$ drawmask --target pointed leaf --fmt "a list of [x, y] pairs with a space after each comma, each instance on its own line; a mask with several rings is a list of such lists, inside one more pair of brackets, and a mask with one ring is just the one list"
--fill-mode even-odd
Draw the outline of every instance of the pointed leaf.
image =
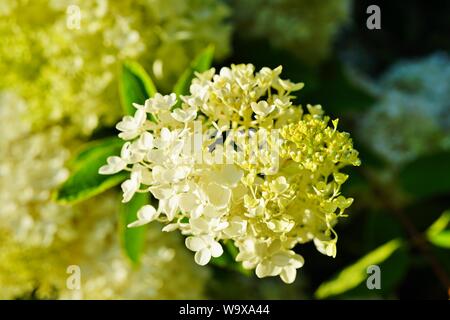
[[149, 98], [155, 95], [157, 91], [155, 86], [151, 78], [141, 65], [136, 62], [130, 62], [123, 63], [119, 84], [119, 89], [122, 107], [125, 115], [134, 115], [136, 110], [133, 105], [133, 103], [142, 104]]
[[70, 162], [72, 174], [68, 178], [53, 195], [55, 201], [62, 204], [74, 204], [92, 197], [105, 191], [117, 185], [126, 179], [130, 175], [126, 172], [121, 172], [114, 175], [100, 175], [98, 171], [100, 167], [106, 164], [106, 159], [110, 156], [120, 153], [122, 143], [117, 139], [111, 139], [110, 138], [93, 143], [89, 145], [84, 149]]
[[145, 245], [146, 233], [148, 229], [148, 225], [144, 225], [139, 227], [127, 228], [128, 224], [137, 220], [137, 213], [140, 208], [149, 203], [149, 194], [138, 193], [127, 203], [121, 203], [120, 221], [119, 230], [123, 250], [132, 263], [136, 265], [139, 263], [139, 259]]
[[[196, 72], [203, 72], [208, 70], [211, 66], [214, 54], [214, 47], [211, 45], [205, 49], [196, 57], [188, 68], [184, 72], [180, 77], [174, 87], [173, 92], [177, 94], [177, 96], [189, 94], [189, 90], [191, 82], [194, 77]], [[174, 108], [181, 106], [181, 102], [179, 99], [177, 103]]]
[[429, 241], [435, 245], [444, 248], [450, 249], [450, 210], [447, 210], [429, 227], [426, 233]]

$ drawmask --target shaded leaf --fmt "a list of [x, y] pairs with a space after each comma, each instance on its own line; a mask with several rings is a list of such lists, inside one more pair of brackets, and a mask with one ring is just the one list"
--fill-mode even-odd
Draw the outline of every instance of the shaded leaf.
[[252, 272], [249, 270], [243, 268], [241, 263], [237, 262], [235, 259], [238, 253], [238, 250], [231, 241], [225, 241], [222, 245], [224, 252], [221, 256], [216, 258], [212, 258], [210, 263], [215, 266], [226, 269], [238, 272], [247, 276], [249, 276]]
[[133, 116], [136, 110], [133, 105], [133, 103], [142, 104], [149, 98], [155, 95], [157, 91], [155, 86], [151, 78], [141, 65], [136, 62], [129, 61], [123, 64], [119, 84], [119, 91], [124, 114]]
[[[192, 79], [195, 77], [195, 72], [203, 72], [208, 70], [211, 66], [213, 60], [214, 52], [214, 47], [211, 45], [205, 49], [193, 60], [191, 64], [183, 73], [178, 80], [173, 89], [173, 92], [177, 94], [177, 96], [189, 94], [189, 90]], [[175, 108], [179, 107], [181, 105], [181, 101], [179, 99]]]
[[405, 191], [414, 196], [422, 198], [437, 195], [450, 193], [450, 152], [444, 152], [438, 154], [425, 156], [417, 159], [406, 165], [400, 173], [399, 178], [401, 185]]
[[382, 245], [392, 239], [397, 238], [402, 238], [406, 236], [400, 223], [390, 213], [378, 210], [372, 210], [365, 215], [366, 220], [363, 229], [363, 236], [364, 252], [368, 252]]
[[327, 112], [339, 116], [348, 111], [362, 111], [368, 109], [375, 101], [375, 97], [349, 75], [342, 63], [333, 60], [321, 66], [318, 77], [319, 77], [319, 84], [316, 89], [312, 94], [315, 97], [320, 97], [320, 101], [313, 102], [322, 104]]
[[148, 229], [148, 225], [144, 225], [139, 227], [129, 228], [127, 226], [128, 224], [137, 220], [137, 211], [143, 206], [149, 203], [149, 194], [138, 193], [127, 203], [122, 203], [120, 213], [120, 222], [119, 229], [122, 247], [126, 255], [134, 265], [138, 265], [140, 256], [144, 247], [146, 236], [146, 232]]
[[69, 165], [73, 167], [82, 164], [84, 160], [88, 158], [100, 149], [107, 148], [113, 148], [113, 146], [117, 146], [117, 148], [121, 148], [124, 142], [120, 138], [116, 137], [108, 137], [108, 138], [96, 140], [90, 142], [83, 145], [76, 155], [70, 160]]

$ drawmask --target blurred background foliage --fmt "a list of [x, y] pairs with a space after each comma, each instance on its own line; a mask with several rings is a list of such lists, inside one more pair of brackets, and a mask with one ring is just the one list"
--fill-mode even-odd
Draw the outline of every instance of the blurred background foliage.
[[[361, 167], [347, 170], [351, 177], [342, 192], [355, 199], [348, 216], [336, 228], [340, 235], [336, 259], [319, 254], [309, 243], [298, 251], [309, 258], [293, 285], [286, 285], [277, 279], [257, 279], [232, 263], [233, 251], [229, 247], [224, 258], [201, 271], [186, 261], [187, 252], [178, 252], [174, 264], [160, 258], [175, 253], [163, 249], [181, 239], [157, 239], [156, 227], [151, 229], [145, 256], [138, 267], [115, 265], [114, 273], [107, 276], [107, 264], [119, 263], [118, 245], [111, 231], [119, 222], [96, 210], [91, 214], [92, 223], [80, 223], [80, 212], [96, 206], [97, 197], [70, 212], [71, 228], [91, 235], [76, 235], [64, 240], [38, 251], [20, 241], [11, 242], [10, 224], [0, 223], [0, 283], [3, 287], [0, 297], [7, 298], [73, 297], [67, 294], [52, 294], [52, 288], [62, 284], [47, 279], [56, 265], [65, 266], [70, 259], [54, 259], [61, 251], [74, 250], [88, 266], [90, 261], [102, 259], [91, 273], [100, 280], [90, 285], [100, 293], [83, 297], [102, 298], [177, 298], [298, 299], [448, 299], [450, 284], [450, 208], [450, 19], [450, 2], [434, 0], [402, 2], [398, 1], [302, 0], [259, 0], [189, 1], [193, 5], [175, 12], [184, 19], [182, 24], [172, 21], [174, 14], [167, 14], [171, 23], [161, 22], [155, 30], [179, 33], [186, 29], [194, 33], [207, 27], [185, 47], [185, 40], [156, 42], [148, 32], [140, 38], [149, 39], [148, 58], [139, 50], [129, 56], [140, 60], [155, 80], [156, 87], [166, 93], [175, 83], [174, 75], [188, 66], [188, 61], [210, 42], [219, 42], [219, 54], [213, 62], [216, 68], [234, 63], [252, 63], [258, 68], [283, 66], [283, 75], [291, 80], [305, 82], [305, 88], [298, 93], [297, 102], [303, 105], [320, 103], [332, 118], [340, 118], [340, 128], [351, 133], [362, 161]], [[24, 67], [10, 55], [8, 42], [3, 41], [1, 70], [7, 70], [10, 80], [0, 81], [0, 90], [11, 90], [40, 110], [43, 103], [60, 104], [51, 94], [61, 75], [49, 82], [45, 81], [46, 71], [36, 71], [43, 80], [35, 84], [27, 77], [21, 77]], [[109, 120], [102, 122], [106, 107], [119, 110], [118, 92], [112, 93], [108, 82], [101, 94], [89, 92], [101, 106], [94, 123], [85, 123], [82, 134], [71, 134], [70, 142], [65, 141], [63, 151], [78, 149], [88, 132], [91, 138], [106, 136], [112, 131]], [[377, 3], [381, 9], [381, 30], [366, 29], [366, 7]], [[367, 290], [367, 267], [374, 264], [381, 267], [381, 290]], [[170, 65], [170, 60], [177, 60], [168, 76], [154, 76], [159, 69], [155, 59]], [[124, 5], [131, 16], [139, 15], [134, 21], [146, 21], [146, 17], [134, 12], [146, 5], [141, 0], [139, 6], [132, 4]], [[2, 38], [15, 42], [11, 24], [20, 22], [1, 23]], [[158, 11], [159, 6], [147, 8], [155, 17], [176, 7], [177, 0]], [[33, 60], [33, 70], [41, 70], [43, 65], [50, 65], [52, 72], [58, 73], [58, 67], [42, 58], [43, 62]], [[65, 125], [79, 124], [79, 117], [51, 118]], [[90, 251], [85, 248], [99, 239], [108, 245]], [[2, 173], [2, 194], [6, 194], [8, 173]], [[121, 44], [108, 49], [128, 57]], [[1, 105], [2, 124], [8, 124], [4, 101]], [[78, 75], [66, 84], [72, 89], [82, 77]], [[80, 105], [91, 96], [83, 94], [75, 95]], [[2, 161], [7, 163], [5, 154], [11, 152], [8, 146], [2, 146]], [[119, 74], [110, 69], [115, 89]], [[25, 276], [14, 279], [13, 272], [19, 268]], [[161, 282], [139, 283], [145, 276]], [[109, 251], [107, 257], [95, 255], [106, 247]], [[82, 112], [92, 112], [96, 107], [90, 103]], [[44, 121], [35, 130], [43, 131], [48, 124]], [[90, 56], [102, 51], [102, 46], [95, 47]], [[110, 228], [99, 235], [98, 229], [106, 225]], [[101, 195], [109, 198], [108, 206], [117, 196]], [[40, 294], [42, 283], [50, 286]], [[12, 210], [30, 210], [21, 205]], [[58, 266], [61, 280], [66, 275]], [[95, 61], [89, 70], [97, 72]], [[3, 208], [0, 216], [10, 214]], [[64, 215], [66, 209], [54, 209]], [[138, 284], [140, 289], [126, 289]], [[158, 268], [168, 269], [162, 275]], [[16, 84], [18, 76], [24, 83]], [[179, 279], [172, 275], [185, 274]], [[6, 164], [1, 169], [10, 170]]]

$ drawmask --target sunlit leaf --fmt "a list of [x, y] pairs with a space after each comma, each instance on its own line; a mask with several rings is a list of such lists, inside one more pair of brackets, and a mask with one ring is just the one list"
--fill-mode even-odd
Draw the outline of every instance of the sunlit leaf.
[[315, 293], [316, 298], [322, 299], [341, 294], [356, 287], [367, 279], [368, 275], [367, 272], [367, 268], [372, 265], [379, 265], [393, 255], [396, 251], [402, 247], [402, 240], [398, 239], [394, 239], [372, 251], [356, 262], [341, 271], [332, 279], [321, 284]]
[[435, 245], [441, 247], [450, 249], [450, 210], [447, 210], [429, 227], [426, 233], [428, 240]]

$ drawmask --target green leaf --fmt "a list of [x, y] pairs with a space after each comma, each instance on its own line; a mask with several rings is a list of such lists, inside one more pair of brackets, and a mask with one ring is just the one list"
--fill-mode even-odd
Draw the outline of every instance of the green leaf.
[[83, 163], [83, 161], [89, 157], [100, 149], [107, 148], [115, 148], [112, 146], [116, 146], [120, 150], [124, 142], [120, 138], [116, 137], [109, 137], [103, 139], [95, 140], [87, 143], [83, 145], [76, 155], [71, 159], [68, 165], [72, 167], [75, 167]]
[[155, 86], [151, 78], [141, 65], [134, 61], [130, 61], [123, 64], [119, 84], [119, 91], [124, 114], [133, 116], [136, 110], [133, 106], [133, 103], [144, 104], [145, 100], [155, 95], [157, 91]]
[[149, 203], [149, 194], [137, 193], [133, 197], [128, 203], [121, 204], [120, 219], [119, 229], [122, 247], [126, 255], [134, 265], [138, 265], [140, 256], [144, 247], [146, 237], [146, 233], [148, 225], [144, 225], [139, 227], [128, 228], [127, 225], [137, 219], [137, 211], [143, 206]]
[[69, 177], [53, 195], [55, 201], [62, 204], [74, 204], [85, 200], [103, 192], [117, 185], [126, 179], [130, 175], [126, 172], [121, 172], [114, 175], [100, 175], [98, 171], [100, 167], [106, 164], [107, 157], [120, 153], [122, 143], [117, 139], [107, 139], [90, 144], [77, 155], [71, 162], [72, 171]]
[[379, 265], [393, 255], [397, 250], [401, 248], [403, 244], [400, 239], [393, 239], [369, 253], [359, 260], [341, 271], [329, 281], [322, 283], [316, 291], [315, 294], [316, 298], [321, 299], [341, 294], [356, 287], [367, 279], [367, 268], [371, 265]]
[[434, 237], [429, 238], [430, 242], [437, 246], [444, 248], [450, 249], [450, 230], [447, 230], [445, 231], [433, 236]]
[[[214, 54], [214, 46], [210, 45], [205, 49], [196, 57], [188, 68], [184, 72], [180, 77], [174, 87], [173, 92], [177, 94], [177, 96], [189, 94], [189, 90], [191, 82], [194, 77], [196, 72], [203, 72], [208, 70], [211, 66]], [[181, 105], [181, 101], [178, 99], [177, 105], [173, 108], [177, 108]]]
[[450, 249], [450, 229], [448, 229], [450, 221], [450, 210], [447, 210], [427, 229], [426, 234], [429, 241], [433, 244], [439, 247], [446, 248]]
[[399, 178], [400, 183], [404, 190], [415, 197], [423, 198], [436, 195], [449, 194], [450, 192], [450, 172], [449, 168], [450, 160], [450, 152], [445, 152], [437, 154], [421, 157], [406, 165], [400, 173]]

